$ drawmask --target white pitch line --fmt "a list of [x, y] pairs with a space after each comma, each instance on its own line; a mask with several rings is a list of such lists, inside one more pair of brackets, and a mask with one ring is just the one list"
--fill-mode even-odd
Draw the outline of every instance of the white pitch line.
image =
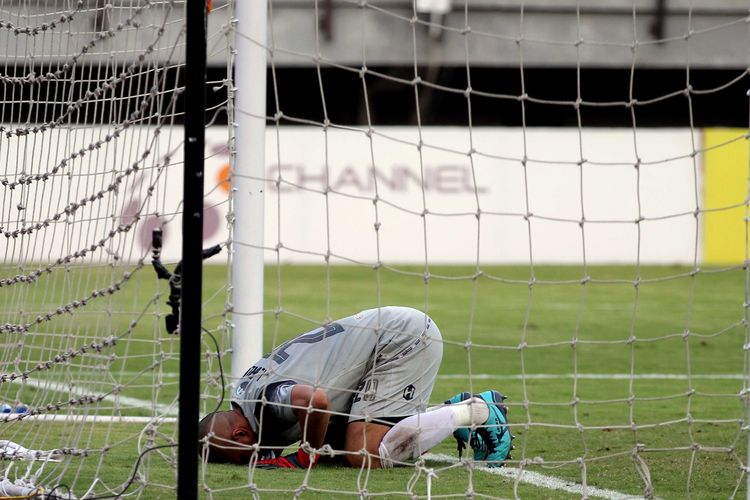
[[[38, 390], [46, 390], [63, 393], [68, 393], [77, 396], [84, 396], [97, 395], [98, 393], [92, 389], [81, 385], [77, 385], [73, 388], [68, 384], [58, 382], [42, 381], [30, 378], [24, 379], [14, 379], [12, 383], [23, 384], [33, 387]], [[147, 409], [154, 408], [161, 414], [167, 416], [178, 416], [178, 410], [172, 405], [166, 405], [142, 399], [126, 396], [121, 394], [105, 395], [104, 400], [111, 401], [115, 401], [124, 406], [135, 408]]]
[[143, 424], [157, 422], [161, 424], [168, 423], [177, 423], [177, 417], [155, 417], [133, 416], [118, 416], [96, 415], [74, 414], [51, 414], [45, 413], [36, 415], [11, 413], [0, 416], [0, 422], [4, 422], [21, 419], [24, 421], [34, 421], [71, 423], [132, 423]]
[[[559, 379], [622, 380], [637, 379], [660, 380], [687, 380], [688, 376], [684, 374], [653, 373], [641, 374], [614, 373], [610, 374], [550, 374], [538, 373], [522, 375], [518, 374], [483, 374], [471, 374], [471, 378], [475, 380], [513, 380], [532, 379], [536, 380]], [[122, 406], [145, 409], [154, 408], [164, 417], [174, 417], [178, 415], [178, 410], [172, 405], [166, 405], [121, 394], [117, 395], [108, 395], [104, 399], [110, 401], [117, 400]], [[70, 385], [57, 382], [42, 381], [35, 379], [15, 379], [13, 383], [19, 384], [23, 383], [40, 390], [50, 390], [63, 393], [70, 393], [78, 396], [95, 395], [97, 391], [83, 386], [71, 387]], [[745, 376], [741, 374], [694, 374], [689, 378], [696, 379], [719, 380], [744, 380]], [[441, 374], [436, 377], [440, 380], [459, 380], [468, 378], [470, 374]], [[171, 372], [165, 372], [163, 376], [178, 376], [178, 374]]]
[[[603, 498], [609, 500], [642, 499], [643, 497], [635, 495], [631, 495], [609, 489], [588, 486], [584, 489], [583, 485], [575, 483], [551, 476], [545, 475], [537, 472], [510, 467], [491, 468], [474, 464], [473, 469], [496, 475], [501, 476], [514, 481], [518, 479], [520, 482], [547, 489], [564, 491], [570, 493], [582, 496]], [[446, 463], [457, 463], [459, 459], [443, 454], [425, 454], [424, 459]]]
[[692, 379], [715, 380], [743, 380], [746, 375], [738, 374], [693, 374], [689, 377], [685, 374], [653, 373], [633, 374], [623, 373], [595, 374], [597, 373], [561, 374], [554, 374], [536, 373], [521, 375], [523, 374], [490, 374], [482, 373], [480, 374], [439, 374], [436, 378], [444, 380], [465, 379], [469, 377], [480, 380], [520, 380], [527, 379], [531, 380], [562, 379], [618, 380], [630, 380], [631, 378], [635, 380], [685, 380]]

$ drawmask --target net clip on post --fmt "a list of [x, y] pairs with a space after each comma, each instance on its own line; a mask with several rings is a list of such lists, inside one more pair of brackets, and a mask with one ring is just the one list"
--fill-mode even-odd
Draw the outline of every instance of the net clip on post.
[[[175, 267], [174, 272], [170, 272], [161, 261], [161, 252], [163, 241], [163, 233], [161, 228], [155, 228], [152, 232], [152, 264], [159, 279], [169, 280], [170, 292], [167, 302], [171, 309], [171, 313], [165, 316], [165, 323], [166, 329], [169, 334], [175, 334], [179, 333], [179, 327], [180, 305], [182, 286], [182, 261], [178, 262]], [[203, 249], [202, 256], [203, 260], [211, 257], [217, 254], [221, 251], [221, 244]]]

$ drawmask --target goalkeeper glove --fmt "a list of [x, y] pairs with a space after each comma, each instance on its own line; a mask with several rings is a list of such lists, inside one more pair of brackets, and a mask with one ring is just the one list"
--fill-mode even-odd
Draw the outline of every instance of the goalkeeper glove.
[[318, 455], [310, 455], [301, 448], [297, 452], [284, 456], [260, 460], [257, 461], [256, 466], [259, 468], [269, 469], [282, 468], [287, 468], [298, 469], [307, 468], [317, 463]]

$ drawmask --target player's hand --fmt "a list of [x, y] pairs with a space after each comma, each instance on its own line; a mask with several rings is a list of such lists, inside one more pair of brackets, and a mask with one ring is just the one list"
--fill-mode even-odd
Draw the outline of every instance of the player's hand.
[[301, 448], [297, 452], [284, 456], [261, 460], [256, 461], [256, 467], [266, 469], [286, 468], [299, 469], [304, 469], [316, 464], [318, 459], [318, 455], [310, 455]]

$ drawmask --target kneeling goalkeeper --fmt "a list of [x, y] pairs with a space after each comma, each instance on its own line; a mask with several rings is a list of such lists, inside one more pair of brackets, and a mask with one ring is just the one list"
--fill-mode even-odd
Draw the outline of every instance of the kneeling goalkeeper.
[[[425, 313], [407, 307], [383, 307], [364, 311], [299, 336], [279, 346], [252, 366], [238, 383], [232, 397], [232, 410], [211, 413], [200, 422], [199, 435], [208, 461], [246, 464], [253, 460], [260, 467], [306, 468], [317, 462], [322, 447], [327, 443], [351, 467], [390, 467], [418, 457], [453, 434], [458, 442], [459, 455], [468, 442], [474, 450], [474, 458], [498, 467], [509, 457], [512, 437], [507, 424], [504, 396], [494, 390], [475, 395], [462, 393], [448, 400], [444, 406], [426, 408], [442, 357], [443, 344], [439, 329]], [[299, 451], [280, 457], [283, 447], [301, 440]]]

